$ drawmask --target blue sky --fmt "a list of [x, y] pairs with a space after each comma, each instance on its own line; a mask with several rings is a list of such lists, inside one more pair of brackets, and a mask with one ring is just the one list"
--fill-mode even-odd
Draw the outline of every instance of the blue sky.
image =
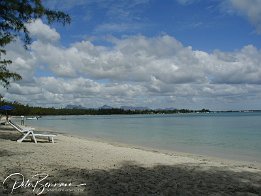
[[69, 104], [82, 105], [86, 107], [98, 107], [105, 104], [117, 107], [129, 105], [136, 106], [145, 106], [153, 108], [166, 107], [186, 108], [195, 109], [208, 108], [214, 110], [245, 109], [261, 109], [260, 99], [261, 95], [261, 0], [255, 0], [139, 0], [45, 0], [45, 5], [52, 9], [58, 9], [70, 14], [72, 20], [71, 24], [64, 27], [59, 24], [48, 25], [44, 20], [37, 20], [27, 25], [33, 39], [29, 52], [24, 50], [20, 40], [7, 47], [8, 56], [13, 62], [9, 70], [15, 70], [23, 76], [23, 80], [13, 83], [8, 91], [0, 89], [6, 99], [19, 101], [26, 104], [57, 107], [63, 107]]
[[100, 40], [104, 36], [112, 35], [118, 37], [141, 34], [150, 37], [157, 36], [161, 34], [167, 34], [173, 36], [184, 44], [198, 50], [212, 51], [217, 49], [224, 51], [231, 51], [239, 49], [246, 45], [251, 44], [257, 47], [261, 46], [260, 35], [257, 33], [254, 25], [250, 23], [248, 18], [230, 5], [225, 5], [225, 3], [219, 0], [202, 1], [183, 1], [167, 0], [161, 1], [157, 0], [131, 1], [86, 1], [77, 2], [79, 5], [73, 3], [63, 6], [61, 1], [52, 1], [46, 4], [52, 8], [61, 8], [72, 16], [72, 23], [69, 27], [65, 28], [57, 25], [57, 30], [61, 33], [63, 44], [67, 45], [73, 42], [81, 40], [93, 36]]

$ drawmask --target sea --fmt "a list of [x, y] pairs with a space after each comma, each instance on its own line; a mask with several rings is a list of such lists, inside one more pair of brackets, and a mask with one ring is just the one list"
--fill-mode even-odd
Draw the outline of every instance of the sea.
[[261, 112], [219, 112], [217, 113], [201, 113], [179, 114], [123, 115], [86, 115], [64, 116], [44, 116], [36, 120], [26, 120], [24, 124], [35, 127], [44, 127], [47, 131], [52, 130], [82, 137], [95, 138], [110, 142], [120, 143], [138, 147], [157, 150], [190, 153], [201, 155], [205, 155], [227, 159], [238, 160], [261, 163]]

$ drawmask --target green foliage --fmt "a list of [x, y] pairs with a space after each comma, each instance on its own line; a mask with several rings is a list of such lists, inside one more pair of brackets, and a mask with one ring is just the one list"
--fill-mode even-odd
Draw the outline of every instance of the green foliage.
[[29, 23], [39, 18], [45, 19], [49, 24], [54, 22], [58, 22], [63, 24], [70, 23], [71, 19], [69, 15], [64, 13], [60, 11], [49, 10], [43, 6], [41, 0], [1, 0], [0, 3], [0, 82], [6, 89], [9, 85], [11, 80], [19, 80], [23, 78], [19, 74], [10, 72], [7, 68], [8, 64], [13, 63], [10, 61], [3, 58], [6, 53], [5, 46], [15, 40], [15, 38], [20, 37], [23, 42], [26, 49], [31, 42], [30, 35], [26, 27], [26, 23]]
[[125, 110], [117, 108], [107, 109], [67, 109], [63, 108], [59, 109], [51, 108], [36, 107], [32, 107], [28, 105], [24, 105], [17, 102], [9, 102], [2, 100], [4, 101], [0, 101], [0, 106], [5, 105], [10, 105], [16, 108], [12, 111], [9, 113], [12, 115], [16, 115], [21, 116], [19, 115], [31, 116], [35, 116], [56, 115], [105, 115], [126, 114], [130, 114], [128, 115], [135, 114], [166, 114], [185, 113], [206, 112], [210, 112], [209, 110], [205, 109], [196, 111], [194, 110], [183, 109], [177, 110], [179, 109], [173, 110]]
[[7, 69], [7, 65], [13, 63], [9, 60], [8, 60], [3, 59], [2, 61], [0, 57], [0, 82], [6, 89], [9, 86], [10, 82], [11, 79], [15, 80], [19, 80], [23, 78], [19, 75], [19, 74], [11, 72]]

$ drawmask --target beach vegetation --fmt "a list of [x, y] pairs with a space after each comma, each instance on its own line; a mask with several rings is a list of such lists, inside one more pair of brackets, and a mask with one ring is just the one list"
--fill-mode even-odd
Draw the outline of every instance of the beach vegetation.
[[15, 115], [20, 116], [20, 115], [31, 116], [35, 116], [56, 115], [122, 115], [126, 114], [130, 115], [135, 114], [161, 114], [159, 115], [168, 114], [189, 113], [203, 113], [210, 112], [210, 110], [206, 109], [199, 110], [179, 109], [170, 110], [164, 109], [160, 109], [152, 110], [154, 109], [138, 110], [125, 110], [121, 108], [110, 108], [106, 109], [100, 108], [94, 108], [74, 109], [62, 108], [46, 107], [32, 106], [26, 105], [16, 102], [9, 102], [4, 100], [0, 100], [0, 105], [10, 105], [12, 106], [16, 109], [10, 112], [11, 115]]

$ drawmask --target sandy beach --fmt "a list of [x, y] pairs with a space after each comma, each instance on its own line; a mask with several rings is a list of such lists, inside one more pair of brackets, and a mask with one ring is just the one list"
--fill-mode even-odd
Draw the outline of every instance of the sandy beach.
[[196, 155], [175, 152], [165, 153], [154, 151], [144, 150], [128, 146], [121, 146], [93, 140], [60, 134], [55, 138], [55, 143], [53, 144], [43, 140], [36, 144], [30, 141], [19, 143], [15, 140], [20, 136], [14, 129], [8, 126], [0, 126], [0, 178], [1, 184], [0, 195], [41, 195], [261, 195], [261, 168], [258, 162], [255, 164]]

